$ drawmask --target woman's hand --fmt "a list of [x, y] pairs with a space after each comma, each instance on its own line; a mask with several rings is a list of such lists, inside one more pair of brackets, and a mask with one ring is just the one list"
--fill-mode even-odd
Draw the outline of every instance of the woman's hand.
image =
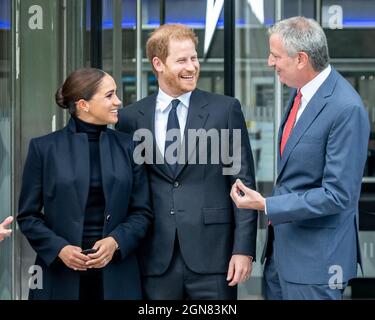
[[86, 262], [86, 267], [89, 268], [102, 268], [104, 267], [112, 260], [114, 253], [118, 247], [117, 243], [113, 237], [108, 237], [101, 240], [97, 241], [93, 247], [93, 249], [97, 249], [98, 251], [97, 252], [92, 254], [87, 254], [90, 259], [90, 260]]
[[87, 256], [81, 253], [82, 251], [83, 250], [79, 247], [70, 245], [66, 245], [60, 252], [58, 256], [63, 261], [66, 266], [74, 270], [85, 271], [87, 270], [86, 262], [90, 260], [91, 259]]
[[12, 223], [13, 219], [13, 217], [12, 216], [8, 216], [1, 224], [0, 222], [0, 241], [1, 241], [6, 237], [10, 236], [12, 231], [11, 229], [7, 229], [8, 226]]

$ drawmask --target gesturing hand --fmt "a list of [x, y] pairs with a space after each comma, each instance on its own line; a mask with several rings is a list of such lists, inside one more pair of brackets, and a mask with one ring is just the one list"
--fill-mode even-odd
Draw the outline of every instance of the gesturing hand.
[[74, 270], [84, 271], [87, 270], [86, 261], [90, 260], [90, 258], [80, 252], [83, 250], [79, 247], [70, 245], [66, 245], [60, 252], [58, 256], [63, 261], [66, 266]]
[[257, 210], [265, 210], [265, 200], [260, 193], [256, 192], [256, 191], [249, 188], [243, 184], [241, 180], [237, 179], [235, 183], [233, 184], [230, 195], [232, 199], [235, 203], [238, 208], [252, 209]]
[[86, 262], [86, 267], [91, 268], [102, 268], [106, 266], [112, 259], [115, 251], [118, 246], [116, 241], [115, 241], [113, 237], [108, 237], [98, 241], [94, 244], [93, 249], [97, 249], [98, 251], [97, 252], [92, 254], [87, 254], [90, 259], [90, 260]]

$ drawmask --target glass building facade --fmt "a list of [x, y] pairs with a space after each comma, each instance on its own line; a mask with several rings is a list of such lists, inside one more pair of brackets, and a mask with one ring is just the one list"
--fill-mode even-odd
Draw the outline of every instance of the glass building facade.
[[[332, 65], [345, 76], [361, 96], [369, 114], [371, 129], [367, 162], [363, 178], [360, 206], [360, 239], [364, 267], [365, 281], [353, 281], [344, 294], [349, 298], [356, 298], [356, 292], [368, 293], [367, 286], [373, 285], [375, 277], [375, 258], [374, 254], [375, 230], [375, 44], [375, 0], [227, 0], [219, 1], [197, 0], [0, 0], [0, 220], [11, 214], [16, 215], [22, 170], [30, 138], [62, 128], [66, 123], [68, 115], [54, 104], [54, 93], [68, 74], [77, 67], [90, 66], [99, 67], [112, 74], [120, 89], [119, 95], [125, 106], [156, 91], [157, 81], [146, 58], [145, 45], [149, 33], [162, 23], [183, 23], [194, 29], [199, 38], [198, 53], [201, 65], [201, 73], [198, 85], [201, 89], [234, 96], [241, 102], [254, 155], [258, 191], [266, 195], [271, 193], [275, 176], [276, 133], [283, 109], [289, 96], [289, 89], [278, 82], [273, 70], [267, 66], [268, 50], [267, 28], [277, 20], [297, 15], [315, 18], [323, 27], [327, 35]], [[14, 223], [14, 235], [0, 244], [0, 299], [25, 299], [35, 254]], [[238, 288], [239, 299], [262, 299], [262, 266], [258, 260], [254, 265], [252, 278]], [[265, 217], [260, 213], [257, 247], [259, 257], [265, 241]]]

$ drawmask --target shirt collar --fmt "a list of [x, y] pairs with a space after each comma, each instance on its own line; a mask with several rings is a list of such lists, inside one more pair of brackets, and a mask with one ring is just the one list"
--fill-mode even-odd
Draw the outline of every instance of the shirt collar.
[[182, 105], [188, 108], [189, 106], [191, 94], [193, 92], [189, 92], [185, 93], [178, 97], [172, 97], [167, 94], [160, 88], [159, 89], [157, 99], [157, 103], [156, 110], [163, 112], [167, 109], [173, 99], [179, 99]]
[[302, 97], [305, 101], [309, 102], [314, 95], [318, 90], [319, 88], [328, 77], [331, 71], [331, 67], [329, 64], [328, 66], [309, 82], [301, 88]]

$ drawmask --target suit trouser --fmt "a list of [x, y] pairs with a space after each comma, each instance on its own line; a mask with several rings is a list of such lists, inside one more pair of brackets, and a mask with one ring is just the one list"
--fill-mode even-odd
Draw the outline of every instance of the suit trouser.
[[143, 277], [143, 294], [145, 299], [152, 300], [183, 300], [187, 299], [196, 300], [233, 300], [237, 298], [237, 286], [229, 287], [226, 278], [226, 274], [201, 274], [191, 271], [184, 261], [179, 246], [177, 236], [176, 238], [173, 256], [170, 264], [166, 272], [159, 276], [147, 276]]
[[342, 295], [347, 283], [341, 285], [341, 289], [338, 288], [332, 289], [328, 285], [314, 284], [304, 284], [288, 282], [278, 273], [274, 257], [274, 251], [272, 248], [272, 253], [267, 258], [264, 270], [264, 287], [265, 299], [270, 300], [338, 300], [342, 299]]

